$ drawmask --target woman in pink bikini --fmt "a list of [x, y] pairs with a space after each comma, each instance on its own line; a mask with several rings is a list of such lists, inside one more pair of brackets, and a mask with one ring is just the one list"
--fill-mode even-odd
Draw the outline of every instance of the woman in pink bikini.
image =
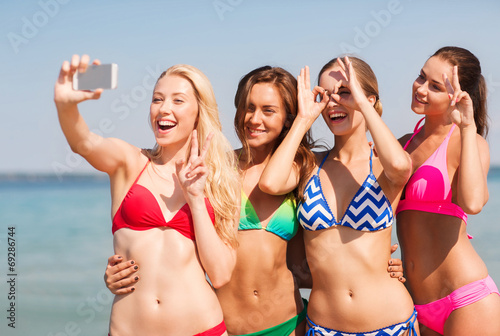
[[443, 47], [427, 60], [413, 86], [412, 111], [425, 117], [425, 124], [400, 140], [411, 157], [413, 165], [413, 174], [408, 182], [397, 209], [398, 238], [401, 244], [408, 288], [416, 305], [422, 335], [500, 335], [500, 295], [484, 263], [473, 248], [466, 231], [467, 214], [478, 214], [488, 200], [487, 177], [489, 166], [489, 146], [483, 137], [487, 132], [486, 87], [478, 59], [467, 50], [456, 47]]
[[141, 149], [118, 139], [102, 137], [90, 131], [78, 110], [78, 104], [89, 99], [98, 99], [102, 91], [75, 91], [72, 87], [73, 75], [77, 70], [85, 72], [90, 57], [74, 55], [71, 62], [64, 61], [55, 88], [55, 101], [61, 127], [71, 148], [86, 159], [93, 167], [108, 174], [110, 178], [114, 249], [116, 253], [140, 263], [144, 280], [135, 287], [134, 295], [117, 296], [113, 302], [110, 321], [110, 336], [165, 335], [195, 335], [214, 336], [227, 335], [221, 307], [213, 290], [206, 280], [206, 273], [215, 287], [221, 287], [229, 281], [236, 261], [237, 212], [240, 193], [239, 179], [234, 168], [235, 162], [229, 143], [222, 134], [215, 97], [209, 81], [198, 69], [187, 65], [176, 65], [162, 73], [155, 85], [150, 108], [150, 122], [156, 142], [154, 149]]

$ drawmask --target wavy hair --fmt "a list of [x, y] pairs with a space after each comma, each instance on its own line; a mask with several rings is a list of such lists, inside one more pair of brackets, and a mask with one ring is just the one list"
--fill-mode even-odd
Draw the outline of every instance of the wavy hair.
[[[248, 110], [250, 93], [254, 85], [260, 83], [268, 83], [273, 85], [278, 91], [286, 112], [286, 121], [271, 153], [271, 156], [279, 146], [288, 133], [297, 114], [298, 105], [297, 94], [297, 81], [294, 76], [284, 69], [279, 67], [264, 66], [253, 70], [247, 74], [240, 80], [234, 100], [236, 111], [234, 122], [236, 133], [242, 145], [242, 153], [239, 159], [248, 164], [251, 163], [252, 159], [250, 148], [246, 139], [245, 130], [245, 116]], [[315, 157], [311, 150], [313, 143], [310, 129], [302, 139], [294, 159], [295, 163], [300, 167], [300, 177], [298, 186], [294, 191], [294, 196], [298, 199], [303, 199], [303, 192], [307, 178], [313, 170], [316, 162]]]
[[[193, 88], [198, 105], [198, 118], [195, 126], [200, 148], [202, 148], [209, 133], [213, 132], [213, 137], [205, 159], [205, 164], [209, 171], [205, 188], [205, 193], [215, 211], [215, 228], [217, 233], [222, 240], [233, 248], [238, 247], [234, 223], [238, 215], [238, 210], [241, 186], [239, 177], [235, 169], [235, 156], [231, 145], [222, 132], [218, 109], [212, 86], [207, 77], [198, 69], [189, 65], [179, 64], [171, 67], [162, 73], [157, 81], [166, 76], [178, 76], [187, 80]], [[156, 144], [154, 148], [147, 152], [152, 160], [161, 156], [161, 147]], [[186, 161], [190, 152], [191, 144], [186, 153]]]

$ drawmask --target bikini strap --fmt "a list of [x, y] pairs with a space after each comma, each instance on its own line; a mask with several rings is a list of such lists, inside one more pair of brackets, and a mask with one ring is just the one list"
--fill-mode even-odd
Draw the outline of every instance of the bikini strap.
[[414, 129], [413, 135], [411, 137], [406, 143], [403, 149], [406, 150], [411, 141], [414, 137], [420, 131], [423, 126], [421, 127], [419, 127], [421, 123], [425, 118], [424, 116], [423, 118], [419, 120]]
[[148, 160], [146, 164], [137, 177], [132, 185], [135, 185], [147, 167], [148, 165], [151, 161], [148, 157]]
[[323, 165], [330, 153], [330, 150], [325, 156], [318, 168], [317, 172], [316, 174], [318, 175]]
[[446, 138], [445, 137], [445, 142], [447, 139], [448, 141], [451, 136], [456, 126], [457, 125], [453, 123], [451, 128]]
[[374, 147], [370, 146], [370, 162], [369, 160], [370, 168], [370, 174], [373, 174], [372, 167], [372, 162], [373, 152], [373, 148]]

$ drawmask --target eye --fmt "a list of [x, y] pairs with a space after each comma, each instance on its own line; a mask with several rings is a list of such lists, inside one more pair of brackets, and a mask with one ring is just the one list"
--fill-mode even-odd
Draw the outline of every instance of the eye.
[[163, 101], [160, 99], [162, 98], [157, 97], [153, 97], [152, 102], [155, 103]]
[[272, 109], [268, 108], [263, 111], [266, 113], [272, 113], [276, 112]]
[[416, 81], [420, 83], [424, 82], [425, 80], [424, 76], [421, 74], [420, 73], [417, 77]]
[[178, 98], [173, 100], [174, 102], [174, 103], [178, 104], [182, 104], [184, 101], [180, 99], [179, 100]]
[[346, 88], [341, 87], [338, 92], [339, 95], [343, 95], [350, 94], [350, 91]]

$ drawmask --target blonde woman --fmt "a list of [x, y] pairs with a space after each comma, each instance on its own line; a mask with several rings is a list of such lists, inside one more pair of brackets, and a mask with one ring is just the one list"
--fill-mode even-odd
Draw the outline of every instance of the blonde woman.
[[107, 173], [110, 177], [114, 242], [115, 253], [140, 263], [144, 280], [137, 284], [134, 295], [117, 296], [113, 303], [110, 322], [110, 336], [142, 335], [227, 335], [221, 308], [213, 289], [206, 280], [206, 274], [215, 288], [221, 287], [229, 281], [236, 259], [236, 238], [238, 205], [240, 186], [230, 145], [222, 134], [214, 95], [209, 80], [196, 68], [186, 65], [175, 65], [160, 75], [154, 89], [150, 110], [150, 121], [156, 141], [154, 149], [140, 149], [119, 139], [105, 138], [91, 132], [77, 109], [81, 101], [100, 98], [102, 90], [90, 92], [72, 90], [72, 76], [77, 70], [85, 72], [90, 57], [74, 55], [71, 60], [63, 63], [55, 88], [55, 101], [62, 130], [73, 151], [83, 156], [94, 168]]

